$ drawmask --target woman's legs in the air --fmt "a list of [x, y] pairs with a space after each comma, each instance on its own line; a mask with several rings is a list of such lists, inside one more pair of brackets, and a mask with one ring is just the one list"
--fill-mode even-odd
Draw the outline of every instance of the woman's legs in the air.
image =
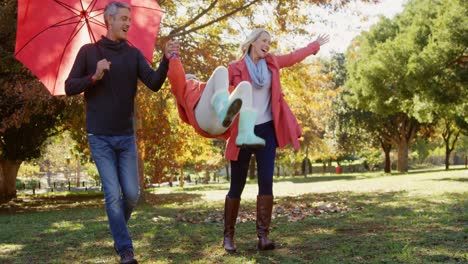
[[206, 84], [206, 86], [195, 109], [195, 115], [198, 125], [206, 132], [212, 135], [219, 135], [224, 133], [231, 124], [241, 107], [243, 103], [241, 99], [230, 96], [228, 88], [229, 88], [228, 70], [224, 67], [221, 66], [216, 68]]

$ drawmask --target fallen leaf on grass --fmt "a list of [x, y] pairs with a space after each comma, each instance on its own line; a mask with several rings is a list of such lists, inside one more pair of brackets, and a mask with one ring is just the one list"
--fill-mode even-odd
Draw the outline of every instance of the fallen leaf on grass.
[[[272, 218], [287, 217], [287, 222], [295, 222], [303, 220], [308, 217], [319, 217], [323, 215], [335, 213], [345, 213], [352, 210], [343, 203], [330, 203], [326, 201], [320, 201], [320, 204], [312, 204], [299, 201], [294, 201], [296, 202], [275, 205], [272, 214]], [[224, 219], [224, 212], [220, 210], [208, 213], [199, 212], [195, 214], [190, 214], [186, 215], [184, 210], [180, 210], [174, 218], [176, 222], [199, 223], [223, 223]], [[239, 223], [252, 222], [256, 220], [256, 213], [254, 209], [253, 211], [239, 211], [237, 221]]]

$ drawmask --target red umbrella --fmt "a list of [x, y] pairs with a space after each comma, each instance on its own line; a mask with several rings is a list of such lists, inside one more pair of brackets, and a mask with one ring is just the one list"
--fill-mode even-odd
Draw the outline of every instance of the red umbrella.
[[[53, 95], [63, 95], [65, 81], [70, 71], [79, 49], [86, 43], [96, 42], [101, 36], [107, 34], [103, 16], [104, 8], [111, 0], [18, 0], [18, 18], [15, 57], [34, 73]], [[129, 44], [140, 49], [149, 62], [152, 62], [154, 48], [163, 12], [155, 0], [122, 0], [131, 5], [131, 15], [132, 19], [128, 39]]]

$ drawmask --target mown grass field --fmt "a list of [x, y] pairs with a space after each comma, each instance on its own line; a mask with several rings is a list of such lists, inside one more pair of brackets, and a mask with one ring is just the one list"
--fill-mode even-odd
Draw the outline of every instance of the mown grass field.
[[[222, 232], [223, 201], [228, 189], [228, 184], [215, 184], [190, 186], [184, 189], [167, 187], [154, 189], [138, 207], [129, 225], [133, 236], [136, 256], [141, 263], [468, 263], [468, 169], [447, 171], [417, 172], [399, 175], [386, 175], [378, 173], [334, 175], [311, 175], [307, 177], [283, 177], [276, 179], [274, 184], [275, 202], [271, 236], [277, 243], [277, 249], [269, 252], [256, 251], [255, 212], [256, 181], [249, 183], [244, 190], [236, 236], [239, 251], [235, 254], [225, 253], [221, 245]], [[0, 263], [118, 263], [119, 258], [113, 251], [101, 194], [96, 193], [79, 194], [55, 194], [51, 196], [21, 196], [18, 200], [0, 208]]]

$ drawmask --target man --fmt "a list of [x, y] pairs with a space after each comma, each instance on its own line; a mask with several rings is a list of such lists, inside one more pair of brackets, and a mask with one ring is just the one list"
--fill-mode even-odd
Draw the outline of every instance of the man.
[[140, 51], [126, 42], [131, 19], [129, 5], [121, 2], [110, 2], [104, 10], [104, 17], [107, 29], [107, 34], [95, 44], [87, 44], [80, 49], [68, 78], [65, 83], [65, 90], [67, 95], [75, 95], [84, 92], [86, 104], [86, 128], [92, 156], [98, 169], [104, 191], [106, 209], [111, 233], [114, 240], [114, 247], [121, 258], [121, 263], [138, 263], [134, 257], [132, 241], [127, 226], [128, 221], [139, 197], [136, 142], [133, 128], [134, 104], [138, 78], [153, 91], [158, 91], [165, 81], [168, 70], [168, 55], [174, 53], [178, 54], [178, 43], [168, 42], [165, 49], [165, 55], [156, 71], [151, 68]]

